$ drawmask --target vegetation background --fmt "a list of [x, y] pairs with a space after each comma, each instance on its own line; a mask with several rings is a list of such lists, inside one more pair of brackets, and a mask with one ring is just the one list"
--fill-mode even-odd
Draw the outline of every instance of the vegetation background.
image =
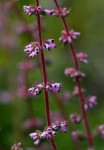
[[[28, 136], [31, 131], [26, 131], [21, 129], [21, 124], [29, 117], [28, 108], [27, 102], [19, 97], [15, 96], [19, 85], [18, 82], [19, 69], [18, 68], [19, 64], [24, 60], [25, 55], [23, 51], [25, 45], [31, 42], [27, 35], [25, 34], [18, 35], [17, 32], [21, 27], [21, 23], [14, 9], [9, 6], [13, 1], [0, 0], [0, 5], [0, 150], [9, 150], [13, 144], [18, 142], [22, 142], [24, 146], [29, 147], [34, 146], [32, 141]], [[104, 10], [103, 8], [104, 4], [104, 0], [89, 0], [85, 1], [81, 0], [58, 0], [61, 6], [64, 7], [71, 8], [71, 11], [69, 15], [66, 19], [70, 29], [73, 28], [77, 31], [81, 32], [81, 36], [76, 40], [74, 41], [74, 45], [77, 52], [81, 51], [87, 53], [89, 57], [89, 61], [88, 65], [80, 64], [80, 69], [86, 73], [86, 78], [82, 82], [83, 86], [86, 90], [85, 95], [96, 95], [98, 98], [98, 105], [93, 108], [93, 109], [88, 111], [88, 118], [90, 126], [93, 131], [100, 124], [104, 123], [104, 28]], [[48, 76], [52, 81], [61, 82], [63, 85], [62, 91], [72, 91], [75, 85], [75, 84], [66, 78], [64, 74], [64, 70], [65, 68], [73, 65], [71, 54], [67, 46], [63, 47], [62, 43], [57, 42], [63, 28], [60, 18], [51, 16], [47, 16], [42, 18], [43, 23], [44, 27], [43, 36], [44, 39], [50, 38], [54, 38], [57, 44], [57, 48], [51, 52], [45, 52], [45, 56], [52, 59], [52, 64], [47, 67]], [[33, 103], [35, 117], [43, 118], [44, 122], [44, 126], [46, 125], [45, 114], [45, 109], [44, 104], [43, 93], [34, 99], [33, 97], [32, 105]], [[58, 134], [55, 138], [56, 143], [59, 150], [67, 149], [75, 150], [74, 144], [71, 138], [68, 134]], [[32, 16], [25, 15], [22, 9], [23, 5], [28, 5], [32, 4], [35, 5], [35, 1], [31, 0], [20, 0], [16, 2], [16, 4], [22, 14], [25, 18], [29, 24], [36, 23], [36, 17]], [[79, 103], [77, 97], [73, 97], [69, 103], [65, 104], [66, 109], [69, 114], [76, 112], [80, 113], [80, 108]], [[29, 76], [30, 80], [30, 86], [37, 80], [42, 82], [42, 77], [40, 73], [39, 69], [30, 72]], [[96, 150], [104, 150], [104, 141], [97, 136], [94, 140]], [[43, 7], [52, 9], [56, 7], [55, 6], [52, 0], [48, 1], [44, 0], [39, 1]], [[60, 112], [51, 96], [50, 97], [50, 109], [53, 111]], [[78, 125], [74, 125], [76, 129], [84, 130], [83, 124]], [[84, 150], [87, 146], [86, 142], [82, 141], [83, 149]], [[61, 97], [62, 93], [59, 94]]]

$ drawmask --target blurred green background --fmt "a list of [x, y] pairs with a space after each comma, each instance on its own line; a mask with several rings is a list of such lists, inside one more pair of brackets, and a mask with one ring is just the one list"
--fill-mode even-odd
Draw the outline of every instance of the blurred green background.
[[[18, 31], [21, 27], [23, 23], [21, 16], [22, 15], [28, 24], [36, 24], [36, 17], [32, 16], [25, 15], [22, 9], [23, 5], [27, 5], [31, 4], [35, 5], [35, 2], [31, 0], [19, 0], [16, 2], [12, 1], [1, 0], [0, 3], [0, 150], [9, 150], [14, 143], [20, 142], [24, 143], [22, 144], [29, 149], [29, 147], [34, 147], [33, 142], [28, 136], [31, 131], [26, 131], [21, 128], [21, 124], [27, 119], [29, 118], [28, 103], [20, 97], [16, 95], [19, 85], [18, 80], [20, 74], [19, 65], [25, 59], [25, 55], [23, 51], [24, 47], [32, 41], [30, 39], [27, 33], [19, 34], [18, 35]], [[88, 118], [90, 126], [92, 131], [100, 124], [104, 123], [104, 70], [104, 37], [103, 39], [104, 33], [104, 0], [98, 0], [100, 1], [94, 0], [90, 1], [90, 0], [85, 1], [81, 0], [59, 0], [61, 7], [71, 8], [71, 11], [68, 17], [66, 18], [69, 28], [81, 32], [81, 36], [73, 42], [76, 52], [84, 52], [88, 54], [89, 61], [88, 65], [80, 64], [80, 70], [83, 70], [86, 74], [86, 78], [82, 80], [82, 84], [86, 91], [85, 96], [96, 95], [98, 99], [98, 105], [93, 108], [94, 109], [88, 111]], [[68, 46], [63, 47], [62, 43], [57, 42], [63, 28], [60, 17], [47, 16], [42, 18], [43, 30], [43, 39], [52, 38], [56, 39], [55, 40], [58, 48], [50, 52], [45, 51], [45, 57], [52, 59], [52, 64], [47, 66], [48, 78], [53, 81], [60, 82], [63, 84], [62, 92], [70, 90], [72, 92], [75, 85], [72, 81], [66, 78], [64, 74], [64, 69], [68, 67], [73, 65], [71, 54]], [[67, 150], [69, 149], [74, 150], [76, 149], [72, 139], [67, 132], [67, 134], [58, 134], [55, 138], [56, 143], [59, 150]], [[33, 97], [32, 103], [34, 111], [34, 116], [38, 118], [42, 118], [44, 121], [44, 126], [46, 125], [45, 116], [45, 111], [43, 93], [34, 99]], [[65, 104], [65, 107], [69, 115], [70, 113], [76, 112], [80, 113], [80, 108], [78, 100], [76, 97], [73, 97], [69, 103]], [[37, 69], [29, 72], [29, 86], [31, 87], [34, 82], [38, 81], [42, 82], [42, 76], [40, 71], [41, 70]], [[97, 136], [94, 140], [95, 150], [104, 150], [104, 141]], [[41, 0], [40, 4], [46, 8], [54, 9], [55, 6], [52, 0], [51, 1]], [[56, 105], [52, 97], [50, 95], [50, 107], [51, 111], [60, 112]], [[84, 131], [83, 123], [79, 125], [74, 125], [76, 129], [80, 129]], [[87, 150], [87, 143], [82, 141], [83, 150]], [[19, 16], [16, 8], [18, 8], [20, 14]], [[62, 93], [59, 93], [60, 97], [62, 96]], [[31, 59], [34, 61], [36, 59]]]

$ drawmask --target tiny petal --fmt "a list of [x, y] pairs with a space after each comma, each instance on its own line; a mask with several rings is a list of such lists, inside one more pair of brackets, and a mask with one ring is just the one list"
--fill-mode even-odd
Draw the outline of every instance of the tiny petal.
[[35, 145], [39, 145], [40, 141], [39, 139], [35, 141], [34, 144]]

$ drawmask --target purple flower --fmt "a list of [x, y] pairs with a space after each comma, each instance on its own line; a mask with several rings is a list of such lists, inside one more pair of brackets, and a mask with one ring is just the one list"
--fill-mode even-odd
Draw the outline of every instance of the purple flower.
[[61, 83], [52, 83], [48, 82], [46, 86], [46, 90], [56, 94], [60, 92], [62, 87]]
[[43, 132], [39, 131], [34, 132], [30, 134], [29, 133], [30, 139], [31, 137], [34, 141], [34, 144], [37, 145], [41, 142], [47, 139], [50, 139], [54, 136], [59, 132], [64, 132], [64, 134], [67, 130], [67, 121], [60, 121], [62, 122], [57, 121], [57, 122], [51, 124], [51, 126], [49, 126], [46, 128], [45, 129]]
[[43, 48], [50, 51], [52, 49], [56, 48], [56, 44], [54, 43], [54, 39], [47, 39], [49, 40], [45, 40], [43, 43]]
[[24, 12], [29, 15], [35, 14], [36, 12], [36, 8], [32, 6], [23, 6]]
[[97, 97], [96, 96], [92, 96], [90, 97], [85, 99], [84, 107], [86, 111], [87, 110], [93, 108], [97, 103]]
[[29, 44], [30, 45], [25, 46], [24, 52], [30, 56], [28, 57], [33, 57], [38, 55], [40, 51], [40, 46], [38, 42], [33, 42]]
[[29, 88], [28, 91], [30, 93], [34, 96], [38, 95], [39, 94], [43, 91], [44, 86], [42, 84], [38, 84], [37, 86]]

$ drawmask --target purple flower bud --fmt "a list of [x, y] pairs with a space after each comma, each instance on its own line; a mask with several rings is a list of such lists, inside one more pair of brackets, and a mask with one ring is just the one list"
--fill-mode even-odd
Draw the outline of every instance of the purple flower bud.
[[48, 83], [46, 86], [46, 90], [56, 94], [60, 92], [61, 91], [61, 87], [62, 87], [61, 83]]
[[36, 8], [32, 6], [23, 6], [24, 12], [29, 15], [35, 14], [36, 12]]
[[60, 127], [61, 125], [61, 127], [60, 131], [62, 132], [66, 132], [67, 130], [67, 121], [62, 121]]
[[35, 145], [39, 145], [40, 141], [39, 139], [35, 141], [34, 144]]
[[50, 10], [44, 9], [44, 12], [49, 15], [53, 15], [54, 11], [55, 10]]

